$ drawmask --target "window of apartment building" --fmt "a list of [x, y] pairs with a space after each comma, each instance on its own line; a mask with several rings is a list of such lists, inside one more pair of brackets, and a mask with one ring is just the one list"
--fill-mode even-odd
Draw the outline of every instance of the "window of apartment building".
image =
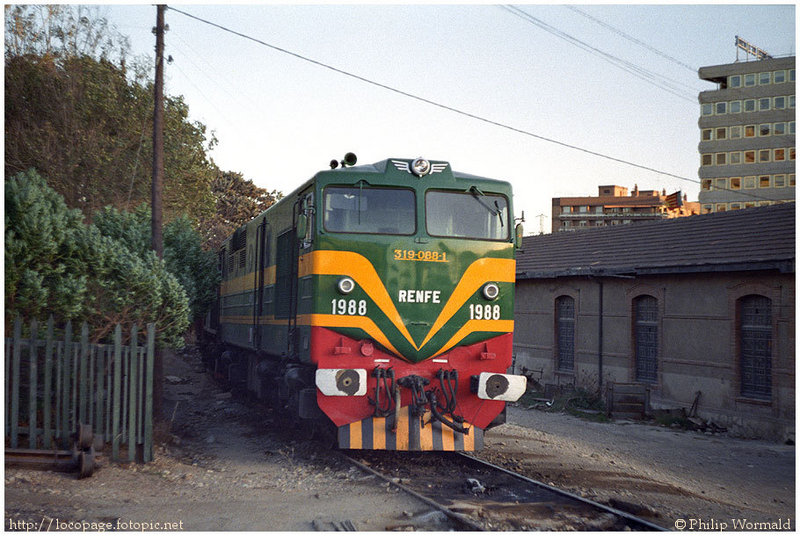
[[738, 101], [731, 101], [729, 104], [729, 113], [741, 113], [742, 109], [742, 102], [737, 100]]
[[735, 202], [730, 204], [730, 210], [737, 210], [741, 209], [741, 204]]
[[711, 129], [702, 129], [701, 132], [701, 140], [704, 141], [710, 141], [712, 140], [712, 136], [713, 130]]
[[743, 181], [744, 189], [755, 189], [756, 187], [756, 177], [754, 176], [748, 176], [743, 178]]
[[597, 214], [602, 214], [603, 212], [603, 206], [601, 205], [599, 205], [594, 207], [594, 212]]
[[795, 121], [792, 121], [788, 123], [788, 130], [789, 134], [794, 135], [796, 132], [796, 125]]
[[780, 122], [778, 123], [774, 123], [772, 128], [773, 130], [773, 135], [785, 135], [786, 131], [786, 123]]
[[556, 327], [555, 331], [557, 336], [556, 347], [556, 365], [558, 370], [570, 372], [574, 370], [575, 303], [574, 299], [569, 296], [559, 296], [556, 300], [555, 304], [556, 314]]
[[719, 166], [724, 165], [726, 165], [727, 161], [727, 153], [716, 153], [715, 156], [715, 165]]
[[718, 179], [714, 179], [714, 189], [720, 190], [724, 190], [727, 189], [727, 179], [725, 178], [716, 178]]
[[734, 151], [729, 154], [729, 164], [732, 165], [738, 165], [742, 163], [742, 153], [739, 151]]
[[727, 128], [725, 127], [720, 127], [715, 129], [715, 135], [717, 140], [722, 140], [727, 139]]
[[784, 83], [785, 81], [786, 74], [785, 70], [779, 70], [773, 72], [773, 81], [775, 84]]
[[790, 69], [788, 72], [788, 77], [790, 82], [795, 82], [795, 69]]
[[777, 96], [779, 97], [774, 97], [774, 100], [773, 105], [774, 109], [784, 109], [786, 105], [786, 97], [782, 96]]
[[731, 139], [737, 139], [741, 138], [742, 134], [742, 127], [739, 125], [735, 125], [737, 126], [733, 126], [729, 127], [729, 134]]
[[771, 83], [771, 72], [761, 72], [763, 73], [759, 73], [759, 85], [767, 85]]
[[744, 111], [747, 112], [754, 112], [756, 109], [756, 103], [755, 99], [748, 99], [744, 100]]
[[751, 73], [749, 74], [745, 74], [744, 77], [744, 83], [745, 87], [751, 87], [756, 85], [756, 75], [755, 73]]
[[635, 298], [633, 302], [634, 316], [634, 333], [636, 373], [636, 380], [642, 382], [653, 383], [657, 382], [658, 376], [658, 301], [654, 296], [643, 295]]
[[737, 302], [739, 366], [740, 370], [740, 394], [744, 397], [762, 400], [771, 400], [772, 374], [771, 368], [772, 354], [772, 329], [771, 300], [764, 296], [754, 294], [742, 297]]
[[587, 213], [588, 211], [588, 206], [578, 206], [576, 210], [580, 213]]
[[790, 95], [788, 98], [788, 104], [789, 108], [795, 108], [795, 95]]
[[786, 176], [782, 174], [778, 174], [773, 176], [773, 186], [776, 188], [782, 188], [786, 186]]
[[731, 88], [736, 88], [741, 87], [742, 83], [742, 79], [741, 75], [732, 75], [728, 77], [728, 87]]
[[712, 184], [712, 180], [710, 179], [702, 179], [701, 182], [701, 189], [706, 191], [710, 190]]
[[711, 154], [702, 154], [701, 157], [701, 165], [704, 166], [711, 166], [713, 163], [713, 155]]
[[748, 151], [744, 151], [744, 159], [745, 163], [754, 163], [755, 161], [755, 152], [754, 150], [750, 150]]
[[744, 134], [745, 138], [754, 137], [755, 137], [756, 133], [756, 126], [754, 125], [746, 125], [744, 128]]
[[791, 187], [795, 187], [795, 174], [789, 174], [788, 177], [788, 186]]
[[715, 206], [715, 212], [722, 212], [726, 211], [727, 207], [726, 203], [716, 203]]
[[782, 148], [778, 148], [773, 150], [773, 161], [777, 162], [784, 161], [785, 161], [786, 157], [786, 153], [785, 149]]
[[790, 147], [789, 150], [789, 160], [795, 161], [795, 147]]
[[730, 189], [734, 190], [738, 190], [741, 189], [741, 178], [739, 177], [734, 177], [730, 178]]
[[718, 115], [723, 115], [727, 113], [727, 102], [717, 102], [715, 105], [715, 114]]
[[771, 107], [771, 102], [772, 98], [766, 97], [764, 98], [759, 99], [759, 111], [769, 111]]
[[769, 188], [771, 185], [771, 177], [768, 175], [763, 175], [758, 177], [759, 183], [759, 188]]
[[701, 110], [701, 114], [704, 116], [708, 116], [713, 115], [713, 105], [709, 103], [707, 103], [702, 105]]
[[562, 213], [566, 214], [572, 212], [572, 207], [570, 206], [563, 206], [562, 209]]
[[765, 149], [763, 150], [759, 150], [758, 153], [758, 159], [759, 163], [766, 163], [770, 161], [770, 155], [771, 151], [769, 149]]
[[769, 136], [771, 131], [771, 124], [769, 123], [759, 124], [759, 136], [762, 137]]
[[707, 214], [712, 212], [713, 210], [713, 205], [709, 204], [705, 204], [707, 205], [702, 205], [702, 214]]
[[757, 205], [753, 202], [745, 202], [744, 204], [744, 208], [751, 208]]
[[578, 226], [581, 227], [586, 227], [588, 226], [588, 222], [586, 220], [582, 220], [578, 222]]

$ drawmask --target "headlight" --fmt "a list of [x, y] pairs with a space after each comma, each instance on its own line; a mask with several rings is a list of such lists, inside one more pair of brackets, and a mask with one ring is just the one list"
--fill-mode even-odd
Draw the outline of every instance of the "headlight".
[[431, 167], [429, 162], [421, 157], [416, 159], [412, 162], [411, 169], [416, 176], [421, 177], [429, 173]]
[[367, 374], [366, 369], [317, 369], [315, 377], [315, 383], [317, 388], [326, 396], [362, 396], [366, 394], [367, 390]]
[[352, 279], [348, 277], [344, 277], [338, 281], [337, 286], [338, 291], [342, 294], [348, 294], [353, 291], [355, 287], [355, 283]]
[[493, 300], [497, 298], [499, 294], [499, 288], [497, 284], [493, 283], [488, 283], [483, 287], [482, 292], [483, 296], [488, 300]]

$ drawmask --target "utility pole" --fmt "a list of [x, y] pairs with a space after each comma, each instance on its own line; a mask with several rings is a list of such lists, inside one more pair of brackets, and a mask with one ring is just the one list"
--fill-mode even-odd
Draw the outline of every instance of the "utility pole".
[[[163, 85], [164, 55], [164, 14], [166, 9], [166, 5], [157, 5], [157, 22], [154, 31], [156, 35], [156, 68], [154, 90], [153, 155], [152, 189], [151, 212], [151, 241], [152, 247], [159, 259], [163, 259], [162, 212], [162, 200], [164, 169], [164, 137], [163, 132], [164, 110]], [[154, 357], [153, 384], [153, 415], [156, 420], [160, 420], [163, 414], [163, 387], [164, 369], [163, 360], [164, 354], [163, 349], [156, 345]]]
[[163, 83], [164, 28], [164, 19], [165, 5], [157, 5], [157, 23], [155, 28], [156, 40], [156, 66], [154, 91], [153, 153], [151, 224], [151, 239], [152, 248], [159, 258], [163, 258], [162, 217], [162, 201], [164, 166], [164, 157], [163, 150], [164, 146], [163, 127], [164, 114]]

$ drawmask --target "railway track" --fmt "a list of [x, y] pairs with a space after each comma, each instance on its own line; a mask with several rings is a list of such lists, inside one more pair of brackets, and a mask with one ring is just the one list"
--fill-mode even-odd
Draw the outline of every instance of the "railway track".
[[[370, 451], [342, 453], [349, 462], [414, 496], [445, 514], [455, 529], [479, 531], [564, 530], [631, 530], [660, 531], [665, 529], [626, 512], [595, 502], [526, 477], [469, 455], [454, 453], [401, 453]], [[426, 530], [422, 525], [413, 528]]]

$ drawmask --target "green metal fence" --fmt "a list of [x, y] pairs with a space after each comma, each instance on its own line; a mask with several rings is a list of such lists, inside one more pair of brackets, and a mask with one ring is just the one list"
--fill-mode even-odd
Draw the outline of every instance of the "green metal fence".
[[[41, 449], [69, 448], [79, 423], [91, 426], [96, 438], [102, 438], [104, 445], [111, 444], [111, 460], [152, 461], [153, 429], [153, 377], [155, 338], [155, 324], [148, 324], [146, 334], [140, 334], [136, 326], [132, 327], [128, 344], [122, 345], [123, 336], [121, 325], [116, 326], [111, 344], [89, 344], [89, 326], [84, 322], [75, 341], [71, 322], [67, 323], [60, 335], [56, 336], [52, 316], [44, 327], [33, 319], [28, 335], [23, 337], [23, 323], [19, 318], [15, 319], [12, 337], [5, 340], [5, 431], [7, 447]], [[125, 446], [125, 456], [120, 458], [120, 448]]]

